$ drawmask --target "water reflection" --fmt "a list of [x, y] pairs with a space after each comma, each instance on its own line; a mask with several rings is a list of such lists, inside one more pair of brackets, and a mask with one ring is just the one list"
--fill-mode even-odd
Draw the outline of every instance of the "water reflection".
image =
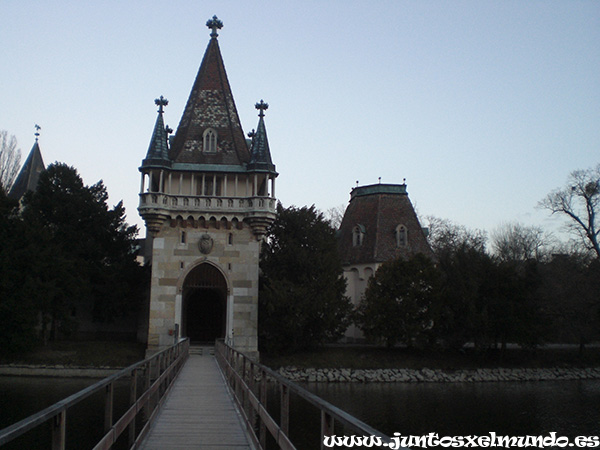
[[[93, 384], [100, 380], [89, 378], [56, 378], [0, 376], [0, 429], [4, 428], [25, 418]], [[104, 422], [104, 397], [102, 392], [98, 392], [69, 409], [67, 413], [67, 449], [79, 449], [92, 448], [103, 434]], [[51, 431], [50, 424], [45, 423], [1, 448], [8, 450], [15, 449], [41, 449], [50, 447]], [[118, 417], [127, 409], [128, 393], [128, 385], [125, 381], [115, 384], [114, 405], [114, 417]]]
[[600, 429], [600, 381], [596, 380], [534, 382], [454, 383], [433, 383], [411, 384], [397, 383], [341, 384], [307, 383], [306, 388], [385, 433], [399, 432], [403, 434], [420, 435], [435, 431], [441, 435], [457, 435], [486, 434], [492, 431], [508, 435], [522, 435], [543, 434], [553, 431], [566, 436], [597, 435]]

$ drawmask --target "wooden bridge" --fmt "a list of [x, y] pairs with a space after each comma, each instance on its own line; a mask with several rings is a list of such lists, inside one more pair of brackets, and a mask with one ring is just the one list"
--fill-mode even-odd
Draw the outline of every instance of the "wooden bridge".
[[[384, 442], [391, 442], [390, 438], [269, 369], [218, 340], [215, 347], [190, 348], [188, 339], [182, 339], [179, 343], [147, 359], [120, 371], [28, 418], [0, 431], [0, 446], [40, 427], [49, 426], [52, 430], [51, 449], [80, 448], [76, 442], [66, 442], [67, 413], [69, 409], [95, 393], [104, 392], [104, 434], [99, 437], [93, 449], [127, 448], [132, 449], [254, 449], [277, 448], [285, 449], [308, 448], [324, 448], [323, 437], [331, 434], [344, 435], [377, 436]], [[320, 428], [307, 430], [293, 430], [300, 423], [290, 423], [290, 398], [295, 402], [307, 402], [314, 410], [317, 424], [320, 416]], [[113, 418], [115, 384], [129, 382], [129, 407], [117, 420]], [[302, 436], [303, 442], [293, 443], [291, 436]]]

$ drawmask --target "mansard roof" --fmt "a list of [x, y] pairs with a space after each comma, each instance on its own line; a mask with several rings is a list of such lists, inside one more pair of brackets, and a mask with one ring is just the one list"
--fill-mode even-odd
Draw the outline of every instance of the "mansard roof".
[[18, 200], [27, 192], [36, 190], [40, 174], [45, 168], [37, 138], [9, 193], [7, 197]]
[[264, 122], [264, 112], [269, 106], [261, 100], [261, 101], [254, 106], [260, 110], [259, 121], [256, 131], [252, 135], [252, 139], [250, 151], [250, 161], [247, 167], [249, 171], [276, 173], [275, 165], [273, 164], [270, 152], [266, 129]]
[[[170, 158], [177, 163], [232, 165], [242, 165], [250, 161], [250, 153], [242, 129], [220, 50], [215, 27], [211, 24], [216, 20], [220, 23], [216, 17], [206, 25], [213, 28], [210, 39], [170, 149]], [[204, 134], [209, 128], [217, 132], [217, 152], [203, 152], [203, 145]]]
[[[342, 263], [346, 265], [384, 262], [395, 258], [408, 258], [414, 254], [421, 253], [433, 258], [433, 253], [431, 249], [408, 196], [405, 184], [375, 184], [352, 189], [350, 202], [343, 217], [339, 233], [339, 246]], [[399, 226], [407, 227], [407, 240], [406, 245], [398, 245], [396, 233]], [[362, 242], [356, 246], [353, 237], [354, 232], [362, 233]]]

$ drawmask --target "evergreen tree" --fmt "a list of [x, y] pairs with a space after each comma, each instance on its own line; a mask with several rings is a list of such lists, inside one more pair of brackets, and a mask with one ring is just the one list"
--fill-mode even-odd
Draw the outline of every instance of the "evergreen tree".
[[334, 229], [314, 207], [284, 208], [279, 203], [277, 218], [270, 228], [263, 244], [260, 266], [262, 272], [259, 299], [259, 335], [262, 348], [270, 352], [293, 351], [317, 346], [325, 342], [337, 340], [342, 336], [349, 323], [349, 318], [352, 307], [350, 301], [345, 295], [346, 286], [338, 253]]
[[432, 260], [420, 253], [407, 260], [399, 259], [386, 262], [380, 266], [373, 277], [369, 279], [368, 285], [364, 297], [358, 307], [358, 325], [363, 331], [367, 339], [375, 341], [383, 340], [389, 348], [401, 341], [410, 347], [417, 342], [423, 343], [429, 341], [430, 335], [435, 323], [435, 313], [440, 291], [440, 275]]
[[121, 202], [111, 209], [107, 206], [108, 195], [102, 181], [86, 187], [75, 169], [64, 164], [56, 163], [51, 165], [41, 174], [36, 191], [26, 194], [23, 203], [23, 220], [39, 242], [40, 251], [31, 263], [41, 267], [37, 279], [42, 285], [44, 294], [38, 302], [44, 333], [49, 327], [51, 339], [60, 331], [67, 335], [77, 327], [73, 317], [78, 305], [83, 302], [93, 302], [94, 320], [108, 321], [135, 308], [141, 299], [139, 286], [143, 277], [143, 269], [137, 264], [133, 250], [133, 239], [137, 231], [135, 226], [128, 226], [125, 222], [125, 212]]

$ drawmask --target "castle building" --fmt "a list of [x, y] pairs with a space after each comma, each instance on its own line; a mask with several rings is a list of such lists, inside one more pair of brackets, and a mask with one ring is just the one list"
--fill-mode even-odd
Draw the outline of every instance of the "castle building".
[[[406, 184], [374, 184], [354, 188], [351, 192], [350, 202], [345, 211], [338, 235], [339, 250], [347, 286], [346, 294], [355, 306], [359, 303], [367, 287], [368, 281], [382, 263], [396, 258], [409, 258], [419, 252], [433, 258], [433, 253], [427, 241], [426, 232], [421, 226], [407, 193]], [[363, 338], [362, 331], [352, 324], [345, 333], [344, 341], [349, 343], [360, 342]]]
[[162, 97], [156, 100], [158, 115], [148, 150], [140, 168], [141, 178], [139, 212], [146, 224], [152, 272], [148, 338], [148, 352], [152, 353], [171, 344], [178, 335], [189, 337], [192, 342], [213, 342], [217, 338], [223, 338], [241, 351], [257, 353], [258, 275], [260, 242], [276, 215], [275, 180], [278, 174], [271, 158], [264, 120], [265, 111], [269, 106], [261, 100], [255, 105], [259, 112], [258, 127], [245, 138], [223, 62], [217, 37], [223, 23], [215, 16], [206, 23], [211, 30], [210, 39], [175, 135], [169, 139], [170, 130], [164, 124], [163, 113], [168, 101]]

